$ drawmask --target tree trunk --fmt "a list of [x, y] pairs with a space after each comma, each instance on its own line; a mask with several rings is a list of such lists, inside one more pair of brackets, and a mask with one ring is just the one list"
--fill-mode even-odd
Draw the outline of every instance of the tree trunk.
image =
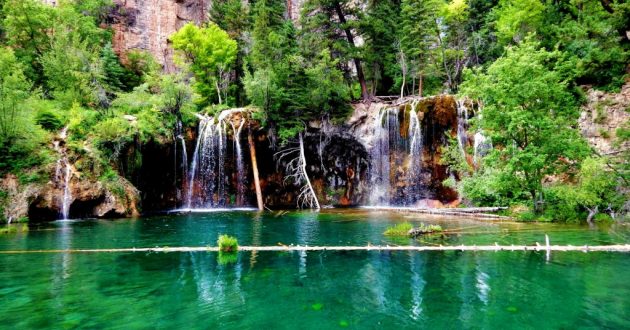
[[222, 104], [222, 100], [221, 93], [218, 82], [218, 81], [219, 80], [215, 81], [215, 86], [217, 91], [218, 101], [219, 99], [219, 104]]
[[598, 213], [598, 206], [595, 206], [595, 207], [591, 209], [592, 208], [587, 208], [589, 211], [589, 213], [586, 220], [589, 225], [589, 226], [593, 226], [593, 220], [594, 216]]
[[[366, 101], [369, 97], [369, 95], [365, 78], [362, 68], [360, 60], [354, 56], [353, 61], [355, 65], [357, 73], [357, 77], [361, 86], [362, 97]], [[346, 25], [346, 19], [340, 4], [339, 1], [335, 1], [334, 5], [337, 16], [341, 25]], [[351, 48], [354, 49], [355, 45], [353, 37], [352, 32], [349, 27], [344, 27], [344, 31]]]
[[252, 131], [250, 126], [248, 130], [248, 140], [250, 152], [252, 166], [256, 193], [258, 210], [262, 211], [264, 208], [262, 194], [259, 177], [259, 172], [258, 172], [256, 152]]
[[418, 79], [419, 77], [418, 88], [418, 96], [421, 97], [422, 97], [423, 93], [423, 73], [420, 73]]
[[314, 190], [307, 173], [306, 166], [306, 160], [303, 139], [302, 135], [300, 132], [299, 139], [299, 152], [300, 152], [299, 156], [301, 159], [301, 169], [309, 191], [312, 197], [314, 204], [315, 208], [320, 211], [320, 205], [318, 201], [317, 196]]

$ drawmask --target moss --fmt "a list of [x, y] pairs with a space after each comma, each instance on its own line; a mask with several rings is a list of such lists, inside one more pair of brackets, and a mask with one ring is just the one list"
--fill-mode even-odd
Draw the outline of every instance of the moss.
[[226, 265], [231, 264], [236, 262], [239, 256], [235, 253], [231, 253], [219, 252], [218, 254], [217, 261], [219, 265]]
[[608, 223], [613, 222], [613, 218], [608, 214], [604, 213], [599, 213], [595, 215], [594, 220], [595, 222], [600, 223]]
[[455, 100], [452, 96], [448, 95], [442, 95], [435, 98], [435, 101], [433, 111], [433, 116], [436, 122], [440, 125], [444, 127], [456, 127], [457, 121], [457, 105]]
[[219, 249], [220, 252], [229, 253], [236, 252], [238, 249], [238, 242], [236, 238], [228, 235], [220, 235], [217, 242]]
[[601, 102], [600, 102], [595, 105], [596, 117], [595, 116], [594, 122], [598, 124], [601, 124], [606, 121], [607, 117], [607, 113], [605, 107], [607, 103], [603, 101]]
[[422, 223], [419, 227], [415, 228], [414, 227], [414, 232], [416, 235], [423, 234], [429, 234], [434, 233], [443, 232], [443, 228], [439, 225], [426, 225]]
[[408, 236], [410, 230], [414, 228], [413, 227], [410, 223], [406, 222], [405, 223], [401, 223], [394, 226], [388, 227], [384, 233], [385, 236]]

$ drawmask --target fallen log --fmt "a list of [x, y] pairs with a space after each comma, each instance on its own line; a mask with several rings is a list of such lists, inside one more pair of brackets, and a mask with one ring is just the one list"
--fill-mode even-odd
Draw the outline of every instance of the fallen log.
[[399, 207], [401, 208], [393, 207], [364, 207], [369, 209], [399, 212], [417, 213], [437, 215], [459, 216], [479, 219], [496, 220], [505, 220], [509, 221], [516, 220], [512, 217], [486, 213], [488, 212], [495, 212], [507, 209], [507, 207], [475, 208], [421, 208]]
[[[584, 245], [497, 245], [471, 246], [462, 245], [456, 246], [391, 246], [387, 245], [383, 246], [376, 245], [358, 246], [302, 246], [298, 245], [262, 246], [239, 246], [237, 251], [267, 251], [271, 252], [310, 251], [412, 251], [416, 252], [433, 251], [548, 251], [571, 252], [569, 251], [584, 252], [630, 252], [630, 245], [598, 245], [594, 246]], [[138, 252], [219, 252], [219, 247], [212, 247], [202, 246], [200, 247], [163, 247], [96, 249], [76, 249], [54, 250], [12, 250], [0, 251], [0, 254], [31, 254], [54, 253], [115, 253]]]

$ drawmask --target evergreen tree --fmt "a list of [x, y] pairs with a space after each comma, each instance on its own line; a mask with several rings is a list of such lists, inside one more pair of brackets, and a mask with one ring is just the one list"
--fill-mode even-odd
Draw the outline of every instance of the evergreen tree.
[[[349, 0], [309, 0], [305, 3], [302, 15], [302, 22], [306, 47], [311, 56], [315, 56], [326, 48], [333, 57], [339, 60], [340, 65], [352, 60], [361, 92], [361, 96], [364, 100], [370, 97], [362, 65], [361, 52], [355, 41], [355, 34], [358, 30], [359, 22], [362, 18], [362, 11]], [[350, 81], [351, 72], [350, 68], [345, 68], [346, 79]]]
[[396, 47], [400, 33], [399, 29], [400, 5], [400, 1], [370, 0], [365, 18], [361, 21], [360, 28], [363, 33], [365, 40], [365, 45], [363, 51], [363, 58], [366, 64], [366, 78], [370, 80], [371, 89], [371, 94], [384, 95], [388, 95], [392, 92], [397, 79], [400, 77], [400, 66], [397, 62], [397, 57], [398, 49]]
[[[423, 95], [425, 76], [432, 76], [436, 75], [436, 53], [435, 48], [439, 43], [438, 11], [441, 4], [441, 0], [403, 0], [401, 6], [401, 12], [402, 18], [401, 29], [400, 48], [402, 52], [401, 57], [401, 67], [408, 68], [418, 78], [418, 94]], [[404, 88], [407, 82], [404, 77], [401, 88]], [[406, 73], [407, 72], [403, 72], [403, 77]]]
[[118, 57], [115, 53], [112, 47], [111, 43], [107, 43], [101, 51], [101, 61], [103, 68], [103, 79], [104, 83], [108, 86], [111, 91], [117, 91], [128, 90], [125, 85], [125, 81], [128, 76], [128, 72], [122, 66], [119, 61]]

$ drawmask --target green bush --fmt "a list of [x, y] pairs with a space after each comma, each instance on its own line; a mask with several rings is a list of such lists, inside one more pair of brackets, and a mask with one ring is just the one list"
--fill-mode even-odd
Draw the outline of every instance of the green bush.
[[63, 127], [63, 123], [61, 119], [54, 113], [50, 111], [46, 110], [41, 110], [36, 114], [35, 119], [36, 123], [46, 130], [51, 131], [57, 131]]
[[408, 236], [410, 230], [414, 228], [413, 227], [409, 222], [405, 222], [405, 223], [396, 224], [396, 225], [388, 227], [384, 233], [385, 236]]
[[421, 235], [427, 234], [438, 233], [443, 231], [443, 228], [439, 225], [426, 225], [422, 223], [419, 227], [415, 228], [410, 232], [411, 236], [415, 237]]
[[236, 238], [228, 235], [220, 235], [218, 239], [217, 243], [219, 247], [219, 251], [225, 253], [232, 253], [237, 251], [238, 249], [238, 242]]
[[533, 211], [529, 210], [518, 214], [518, 217], [517, 217], [519, 221], [530, 222], [535, 221], [537, 217], [537, 216]]
[[598, 223], [606, 223], [613, 222], [613, 218], [608, 214], [604, 213], [599, 213], [594, 216], [594, 221]]

